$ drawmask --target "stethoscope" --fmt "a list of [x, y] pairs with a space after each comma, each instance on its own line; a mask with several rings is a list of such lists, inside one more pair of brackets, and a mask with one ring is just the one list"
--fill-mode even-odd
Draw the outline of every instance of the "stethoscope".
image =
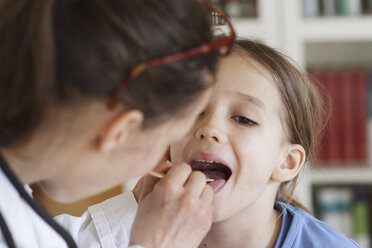
[[[18, 192], [21, 197], [40, 217], [52, 228], [64, 239], [66, 243], [69, 248], [77, 248], [77, 246], [71, 235], [56, 222], [53, 219], [46, 210], [42, 207], [34, 200], [32, 198], [27, 192], [22, 184], [15, 175], [12, 171], [3, 157], [0, 152], [0, 167], [1, 169], [7, 177]], [[15, 243], [11, 233], [0, 211], [0, 225], [2, 233], [6, 243], [9, 248], [16, 248]]]

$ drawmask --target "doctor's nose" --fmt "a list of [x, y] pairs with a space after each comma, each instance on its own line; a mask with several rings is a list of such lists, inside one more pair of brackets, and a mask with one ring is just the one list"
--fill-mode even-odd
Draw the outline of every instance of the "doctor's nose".
[[218, 127], [212, 125], [209, 123], [205, 123], [207, 124], [200, 127], [199, 127], [195, 134], [197, 139], [212, 142], [221, 143], [225, 143], [226, 139], [226, 138], [222, 131], [218, 129]]

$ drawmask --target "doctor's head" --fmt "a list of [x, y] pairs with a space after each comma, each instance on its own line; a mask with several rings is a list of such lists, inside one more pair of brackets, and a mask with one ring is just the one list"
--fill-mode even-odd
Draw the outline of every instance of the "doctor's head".
[[[0, 3], [0, 36], [7, 38], [0, 41], [0, 59], [2, 63], [0, 70], [0, 146], [3, 151], [16, 157], [20, 163], [28, 161], [38, 164], [44, 177], [30, 176], [21, 178], [28, 183], [40, 180], [46, 191], [60, 200], [71, 200], [109, 188], [127, 179], [144, 174], [152, 168], [162, 156], [170, 143], [181, 138], [190, 128], [199, 113], [208, 101], [218, 55], [216, 51], [205, 52], [195, 56], [185, 57], [183, 53], [213, 42], [209, 17], [205, 7], [198, 0], [135, 0], [96, 0], [86, 1], [72, 0], [10, 1]], [[166, 56], [175, 54], [181, 55], [177, 59]]]
[[216, 84], [213, 88], [211, 99], [204, 110], [200, 114], [195, 124], [186, 138], [171, 145], [171, 156], [172, 162], [181, 162], [185, 161], [191, 164], [194, 170], [202, 170], [206, 176], [215, 180], [209, 184], [215, 189], [214, 204], [214, 221], [218, 222], [243, 213], [261, 213], [265, 207], [273, 208], [275, 200], [292, 203], [292, 196], [297, 177], [305, 162], [312, 159], [317, 138], [322, 125], [321, 116], [321, 100], [317, 91], [304, 74], [294, 67], [285, 56], [271, 48], [258, 42], [247, 40], [238, 40], [235, 48], [230, 56], [221, 60], [217, 71]]

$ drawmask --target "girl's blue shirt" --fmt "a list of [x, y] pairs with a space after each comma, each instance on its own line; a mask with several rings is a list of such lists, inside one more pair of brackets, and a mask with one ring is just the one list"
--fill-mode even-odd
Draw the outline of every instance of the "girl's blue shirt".
[[283, 212], [281, 229], [275, 248], [356, 248], [360, 246], [352, 240], [348, 238], [343, 234], [325, 223], [315, 218], [302, 209], [292, 206], [282, 202], [276, 202], [274, 208], [280, 212]]

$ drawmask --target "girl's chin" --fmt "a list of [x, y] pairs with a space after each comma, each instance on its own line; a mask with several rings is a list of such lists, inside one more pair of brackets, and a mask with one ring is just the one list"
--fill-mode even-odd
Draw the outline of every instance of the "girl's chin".
[[[219, 195], [215, 195], [213, 201], [212, 205], [213, 211], [213, 221], [211, 222], [215, 223], [222, 222], [220, 221], [226, 220], [226, 208], [228, 208], [228, 200], [225, 194], [217, 194]], [[222, 191], [221, 193], [223, 193]]]
[[226, 218], [226, 214], [225, 217], [221, 211], [223, 209], [216, 209], [216, 207], [214, 207], [212, 222], [214, 224], [221, 222], [229, 218]]

